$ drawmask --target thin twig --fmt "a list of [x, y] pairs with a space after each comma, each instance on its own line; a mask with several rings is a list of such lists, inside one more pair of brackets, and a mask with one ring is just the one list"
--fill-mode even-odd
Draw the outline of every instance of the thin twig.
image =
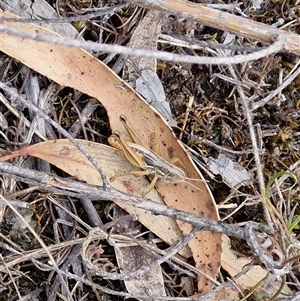
[[6, 204], [22, 222], [30, 231], [33, 235], [35, 238], [44, 249], [50, 260], [53, 267], [57, 274], [60, 279], [61, 284], [63, 285], [68, 295], [69, 300], [72, 301], [73, 299], [71, 294], [67, 286], [59, 268], [56, 262], [48, 248], [40, 237], [19, 212], [15, 209], [13, 205], [0, 194], [0, 198], [3, 202], [7, 203]]
[[202, 23], [203, 24], [216, 28], [219, 30], [227, 31], [239, 35], [270, 43], [276, 39], [282, 39], [285, 50], [293, 52], [299, 56], [300, 50], [299, 46], [300, 42], [300, 37], [299, 35], [275, 28], [271, 26], [242, 17], [237, 16], [229, 13], [210, 8], [205, 5], [203, 5], [184, 0], [128, 0], [130, 2], [141, 6], [158, 10], [168, 11], [176, 14], [176, 12], [185, 16], [189, 16]]
[[[109, 235], [105, 232], [100, 229], [96, 228], [92, 229], [87, 240], [84, 242], [83, 247], [82, 257], [84, 261], [87, 265], [92, 274], [101, 276], [105, 279], [116, 280], [124, 280], [136, 277], [167, 261], [173, 256], [181, 249], [201, 230], [196, 225], [190, 232], [181, 242], [175, 244], [166, 251], [164, 255], [160, 257], [155, 261], [132, 272], [124, 274], [112, 273], [105, 272], [101, 270], [96, 266], [92, 263], [88, 256], [85, 254], [85, 250], [92, 240], [99, 239], [105, 239], [113, 246], [118, 248], [119, 241], [115, 239], [113, 234]], [[216, 285], [220, 285], [220, 283], [208, 275], [207, 275], [199, 270], [196, 272], [209, 280]], [[145, 245], [140, 241], [136, 240], [136, 244], [141, 246], [145, 249]], [[150, 248], [155, 256], [157, 256], [156, 252]]]
[[18, 29], [12, 28], [6, 25], [0, 24], [0, 31], [8, 35], [19, 37], [23, 39], [27, 39], [59, 45], [64, 45], [69, 47], [80, 48], [91, 51], [102, 51], [108, 53], [118, 53], [126, 55], [141, 57], [149, 57], [167, 61], [195, 64], [209, 64], [213, 65], [220, 64], [236, 64], [256, 60], [275, 53], [279, 52], [284, 49], [284, 41], [280, 38], [268, 47], [259, 51], [245, 55], [236, 55], [232, 57], [200, 57], [178, 54], [162, 51], [149, 50], [132, 48], [118, 45], [101, 44], [99, 43], [88, 41], [84, 41], [63, 37], [39, 34], [34, 32], [29, 32]]
[[[20, 119], [23, 118], [23, 121], [26, 127], [30, 128], [30, 123], [24, 116], [20, 116], [20, 113], [16, 109], [12, 107], [8, 100], [0, 93], [0, 100], [7, 108], [10, 112], [18, 118]], [[35, 128], [34, 132], [38, 137], [44, 141], [48, 140], [36, 129]]]
[[271, 100], [285, 88], [292, 83], [295, 78], [300, 74], [300, 67], [288, 78], [276, 89], [269, 93], [267, 97], [256, 102], [254, 102], [252, 101], [249, 105], [249, 106], [251, 110], [255, 110], [265, 105]]
[[97, 162], [84, 147], [82, 147], [80, 143], [78, 143], [76, 139], [71, 136], [68, 132], [55, 122], [46, 114], [43, 112], [38, 108], [31, 103], [27, 101], [21, 96], [19, 94], [15, 88], [11, 87], [10, 87], [6, 84], [0, 82], [0, 88], [7, 92], [10, 96], [24, 105], [33, 111], [40, 116], [45, 120], [48, 122], [55, 128], [73, 144], [77, 147], [77, 149], [85, 155], [88, 160], [89, 160], [99, 173], [101, 177], [101, 179], [103, 183], [103, 188], [104, 190], [109, 189], [110, 185], [105, 175]]
[[[242, 88], [240, 85], [237, 85], [237, 90], [240, 96], [240, 100], [243, 107], [244, 114], [247, 120], [250, 136], [252, 144], [253, 152], [254, 157], [257, 169], [256, 169], [258, 181], [260, 189], [260, 192], [262, 196], [262, 200], [264, 207], [264, 213], [265, 219], [268, 225], [271, 226], [272, 222], [268, 208], [265, 198], [265, 185], [264, 180], [263, 171], [260, 160], [260, 151], [258, 148], [256, 139], [256, 135], [254, 129], [253, 120], [253, 116], [251, 111], [249, 108], [249, 102], [252, 100], [246, 97]], [[231, 74], [233, 78], [237, 80], [238, 79], [233, 67], [230, 64], [228, 67]]]
[[[176, 220], [180, 220], [195, 226], [199, 227], [203, 230], [226, 234], [226, 235], [244, 239], [244, 229], [238, 226], [228, 224], [205, 218], [201, 216], [183, 211], [151, 201], [151, 200], [143, 198], [119, 191], [113, 188], [103, 190], [102, 187], [59, 177], [42, 172], [36, 171], [15, 166], [5, 162], [0, 162], [0, 173], [40, 187], [49, 191], [78, 198], [88, 197], [92, 200], [116, 201], [149, 211], [153, 213], [170, 217]], [[262, 224], [259, 224], [263, 231], [271, 235], [274, 233], [272, 228]]]
[[123, 8], [129, 4], [124, 3], [118, 5], [109, 7], [101, 8], [100, 10], [82, 15], [74, 17], [59, 17], [52, 19], [42, 18], [44, 19], [37, 19], [7, 18], [3, 18], [4, 21], [8, 22], [29, 23], [45, 24], [56, 23], [54, 24], [61, 23], [67, 23], [79, 21], [86, 20], [106, 15], [110, 15]]
[[290, 272], [291, 268], [290, 267], [286, 267], [284, 266], [284, 262], [278, 262], [278, 263], [273, 260], [272, 256], [269, 256], [259, 243], [254, 231], [259, 230], [261, 230], [260, 229], [256, 227], [258, 226], [251, 223], [247, 223], [245, 226], [245, 234], [247, 239], [246, 239], [255, 255], [256, 255], [265, 266], [267, 269], [269, 271], [276, 275], [284, 275]]

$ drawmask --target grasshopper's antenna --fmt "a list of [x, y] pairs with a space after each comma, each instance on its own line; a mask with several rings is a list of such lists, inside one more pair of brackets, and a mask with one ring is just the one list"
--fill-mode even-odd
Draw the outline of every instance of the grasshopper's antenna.
[[208, 182], [208, 181], [200, 179], [190, 178], [186, 178], [183, 180], [181, 181], [188, 184], [191, 186], [196, 189], [200, 191], [202, 191], [200, 188], [189, 182], [186, 180], [192, 180], [197, 181]]

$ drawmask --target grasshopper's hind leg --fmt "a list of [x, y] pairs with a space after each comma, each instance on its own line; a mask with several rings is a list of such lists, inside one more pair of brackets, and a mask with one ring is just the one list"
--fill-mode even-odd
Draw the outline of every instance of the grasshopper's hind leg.
[[[143, 176], [147, 176], [149, 175], [149, 171], [145, 171], [141, 170], [142, 171], [133, 171], [125, 173], [119, 174], [117, 174], [109, 178], [111, 179], [109, 179], [112, 183], [116, 178], [125, 176], [132, 175], [139, 177]], [[148, 187], [146, 191], [142, 193], [142, 197], [145, 197], [154, 187], [158, 179], [157, 175], [156, 177], [155, 175]]]
[[[108, 179], [112, 182], [118, 177], [124, 177], [122, 176], [132, 175], [140, 177], [141, 176], [145, 176], [149, 175], [149, 172], [147, 171], [134, 171], [125, 173], [119, 174], [117, 174], [109, 178], [111, 179]], [[154, 187], [158, 179], [157, 175], [156, 177], [155, 175], [148, 187], [147, 190], [142, 193], [142, 197], [145, 197], [148, 193], [154, 189]]]
[[145, 176], [149, 175], [149, 172], [147, 171], [142, 170], [140, 171], [134, 171], [128, 172], [117, 174], [113, 175], [115, 176], [110, 177], [110, 181], [113, 182], [116, 178], [130, 175], [133, 175], [138, 177]]
[[155, 175], [148, 187], [148, 189], [142, 194], [143, 198], [153, 189], [154, 189], [154, 187], [158, 179], [159, 178]]

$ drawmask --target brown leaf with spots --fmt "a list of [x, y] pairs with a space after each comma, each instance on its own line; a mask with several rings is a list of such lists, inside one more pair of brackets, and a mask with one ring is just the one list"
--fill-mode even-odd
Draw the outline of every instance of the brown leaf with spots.
[[[131, 124], [135, 126], [144, 142], [149, 146], [151, 138], [155, 133], [155, 142], [159, 147], [159, 154], [167, 160], [179, 159], [187, 176], [201, 180], [202, 176], [199, 172], [170, 128], [157, 112], [152, 108], [132, 89], [106, 66], [87, 52], [80, 49], [54, 45], [10, 36], [0, 33], [1, 42], [0, 50], [17, 59], [36, 71], [48, 77], [61, 85], [71, 87], [98, 99], [106, 109], [109, 117], [111, 127], [113, 131], [117, 130], [126, 136], [123, 126], [119, 119], [121, 113], [127, 117]], [[183, 182], [175, 184], [158, 181], [157, 187], [167, 205], [212, 219], [218, 220], [218, 213], [212, 195], [205, 181], [192, 182], [197, 188]], [[197, 267], [215, 279], [220, 268], [221, 244], [221, 235], [201, 230], [189, 244]], [[5, 25], [10, 27], [42, 34], [55, 34], [33, 24], [4, 22]], [[200, 293], [209, 291], [213, 284], [203, 277], [199, 277], [198, 288]], [[191, 226], [180, 222], [178, 224], [184, 234], [188, 233]], [[7, 13], [1, 13], [1, 17], [15, 17]]]

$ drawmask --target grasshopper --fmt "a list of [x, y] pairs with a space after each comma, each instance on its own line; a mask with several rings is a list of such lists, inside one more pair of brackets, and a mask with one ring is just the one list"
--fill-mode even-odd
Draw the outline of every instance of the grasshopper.
[[[112, 136], [109, 137], [109, 144], [123, 152], [130, 163], [137, 167], [141, 168], [141, 171], [134, 171], [129, 173], [138, 176], [145, 176], [152, 175], [154, 176], [147, 190], [142, 196], [146, 196], [154, 187], [158, 179], [168, 182], [176, 183], [184, 181], [187, 179], [184, 171], [180, 168], [169, 162], [163, 158], [155, 152], [145, 147], [142, 142], [128, 124], [125, 116], [121, 114], [120, 119], [132, 140], [135, 142], [133, 143], [124, 141], [121, 137], [119, 132], [114, 132]], [[190, 185], [195, 186], [190, 183]]]

